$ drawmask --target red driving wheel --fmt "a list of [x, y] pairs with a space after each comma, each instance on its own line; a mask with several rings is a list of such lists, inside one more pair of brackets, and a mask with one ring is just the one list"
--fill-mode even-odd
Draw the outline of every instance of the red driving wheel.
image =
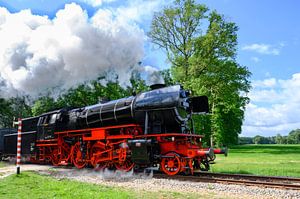
[[84, 168], [86, 165], [86, 161], [83, 157], [83, 155], [80, 149], [80, 143], [78, 142], [73, 146], [72, 151], [72, 161], [75, 166], [79, 169]]
[[[98, 158], [97, 153], [100, 153], [101, 155], [101, 152], [105, 151], [105, 147], [102, 145], [98, 143], [95, 143], [92, 147], [90, 152], [91, 156], [91, 164], [95, 169], [96, 171], [105, 169], [108, 165], [107, 166], [107, 161], [103, 161], [99, 160], [99, 156]], [[101, 157], [100, 155], [100, 158], [106, 158], [104, 157], [103, 157], [103, 153]]]
[[126, 171], [126, 172], [131, 170], [134, 166], [135, 165], [132, 161], [127, 159], [128, 160], [126, 160], [123, 162], [115, 162], [114, 164], [116, 168], [116, 169], [124, 171]]
[[60, 162], [60, 159], [61, 155], [59, 155], [58, 150], [59, 149], [54, 149], [52, 152], [51, 161], [54, 166], [58, 166]]
[[164, 156], [169, 156], [167, 157], [162, 158], [161, 163], [161, 167], [162, 171], [166, 173], [168, 175], [175, 175], [179, 173], [181, 169], [181, 162], [178, 154], [173, 153], [169, 153]]

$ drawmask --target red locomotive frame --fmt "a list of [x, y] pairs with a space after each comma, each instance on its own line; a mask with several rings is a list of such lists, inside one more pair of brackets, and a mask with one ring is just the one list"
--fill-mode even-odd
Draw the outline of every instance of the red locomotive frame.
[[[204, 162], [208, 163], [214, 155], [214, 151], [210, 149], [203, 149], [201, 142], [202, 135], [172, 133], [164, 134], [145, 134], [140, 126], [135, 124], [129, 124], [127, 125], [122, 125], [106, 127], [77, 130], [71, 130], [60, 132], [55, 132], [55, 139], [47, 140], [36, 140], [36, 147], [38, 150], [31, 156], [31, 162], [52, 162], [53, 165], [73, 165], [80, 169], [90, 165], [98, 169], [103, 169], [107, 167], [114, 167], [117, 169], [127, 171], [131, 170], [136, 165], [130, 160], [131, 152], [128, 146], [128, 140], [137, 139], [153, 139], [157, 141], [160, 149], [160, 162], [158, 162], [162, 171], [169, 175], [175, 175], [181, 172], [189, 172], [193, 174], [194, 170]], [[74, 140], [72, 145], [66, 143], [67, 138]], [[215, 153], [225, 153], [221, 150], [215, 150]]]

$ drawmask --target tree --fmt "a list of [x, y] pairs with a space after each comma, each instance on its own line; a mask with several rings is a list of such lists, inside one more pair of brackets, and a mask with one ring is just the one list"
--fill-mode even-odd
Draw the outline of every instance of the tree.
[[161, 69], [160, 74], [164, 80], [164, 82], [166, 86], [170, 86], [175, 84], [174, 78], [172, 77], [171, 70], [169, 69], [164, 69], [166, 70], [162, 70]]
[[[204, 131], [206, 138], [213, 134], [215, 142], [219, 145], [237, 144], [238, 139], [238, 135], [241, 131], [245, 107], [249, 100], [247, 96], [250, 86], [249, 78], [251, 74], [246, 67], [240, 65], [235, 61], [237, 45], [237, 33], [238, 27], [233, 22], [227, 22], [223, 16], [214, 11], [210, 12], [206, 6], [200, 4], [196, 4], [194, 0], [176, 0], [173, 5], [154, 15], [149, 36], [152, 40], [152, 42], [165, 50], [172, 65], [171, 70], [175, 81], [180, 83], [187, 89], [192, 90], [194, 95], [208, 95], [212, 114], [208, 117], [210, 121], [208, 124], [200, 124], [211, 131]], [[207, 122], [207, 119], [200, 118], [195, 120]], [[203, 24], [208, 24], [208, 27], [204, 27]]]
[[37, 116], [42, 114], [53, 110], [58, 109], [58, 106], [54, 99], [49, 96], [44, 96], [46, 97], [42, 97], [35, 101], [31, 109], [32, 111], [33, 116]]
[[27, 97], [14, 97], [16, 98], [4, 99], [0, 98], [0, 127], [12, 127], [13, 120], [17, 118], [23, 118], [27, 117], [31, 115], [31, 109], [27, 102], [29, 100], [25, 98]]
[[130, 81], [131, 85], [127, 87], [126, 91], [127, 95], [128, 96], [140, 93], [141, 92], [149, 90], [149, 88], [146, 84], [145, 79], [144, 81], [141, 77], [141, 75], [138, 71], [134, 71], [131, 75]]
[[58, 98], [57, 102], [58, 106], [63, 107], [81, 107], [97, 103], [97, 100], [92, 93], [92, 91], [91, 87], [87, 84], [82, 84], [74, 88], [72, 88]]
[[275, 138], [276, 145], [277, 144], [283, 144], [283, 137], [279, 134], [277, 134]]
[[225, 21], [224, 17], [215, 12], [211, 12], [208, 18], [210, 24], [206, 33], [207, 34], [202, 37], [197, 38], [195, 55], [191, 57], [190, 62], [191, 69], [190, 76], [191, 81], [187, 82], [187, 87], [195, 90], [197, 94], [204, 94], [208, 96], [210, 100], [212, 114], [211, 119], [211, 127], [214, 138], [217, 144], [221, 145], [236, 144], [238, 140], [238, 135], [241, 131], [242, 122], [244, 118], [244, 113], [245, 107], [249, 100], [246, 95], [250, 88], [249, 78], [251, 74], [246, 67], [241, 66], [235, 61], [237, 40], [237, 34], [236, 36], [237, 27], [234, 23]]
[[64, 93], [59, 96], [58, 99], [55, 99], [49, 95], [44, 96], [34, 100], [27, 96], [18, 97], [7, 99], [0, 98], [0, 128], [12, 127], [13, 119], [19, 118], [24, 118], [32, 116], [36, 116], [47, 112], [65, 107], [75, 108], [76, 107], [81, 107], [96, 104], [105, 99], [108, 100], [113, 100], [121, 98], [132, 95], [133, 91], [138, 93], [149, 89], [145, 82], [141, 77], [141, 76], [138, 72], [134, 72], [130, 80], [131, 85], [125, 88], [120, 85], [118, 81], [118, 77], [112, 81], [108, 81], [105, 85], [101, 84], [101, 80], [105, 80], [105, 77], [100, 77], [96, 80], [91, 81], [77, 86], [68, 90]]
[[13, 116], [13, 111], [11, 106], [11, 102], [8, 101], [8, 100], [1, 98], [0, 99], [0, 127], [3, 128], [10, 127], [12, 126]]
[[270, 139], [262, 136], [257, 135], [257, 137], [256, 135], [253, 139], [253, 142], [256, 144], [271, 144], [270, 141]]
[[174, 5], [166, 8], [162, 11], [154, 14], [151, 26], [151, 30], [148, 34], [154, 44], [158, 45], [161, 48], [166, 50], [169, 61], [172, 63], [174, 69], [181, 70], [175, 74], [180, 76], [175, 78], [183, 84], [188, 77], [189, 67], [189, 58], [193, 55], [195, 51], [194, 38], [199, 36], [201, 33], [200, 27], [202, 20], [206, 18], [207, 7], [203, 5], [195, 4], [193, 0], [175, 0]]
[[101, 77], [96, 80], [94, 80], [70, 89], [63, 94], [56, 100], [49, 96], [42, 97], [35, 101], [32, 107], [32, 111], [35, 116], [49, 111], [66, 107], [74, 108], [78, 107], [82, 107], [91, 105], [96, 104], [102, 101], [113, 100], [129, 96], [135, 92], [139, 93], [148, 89], [144, 80], [141, 79], [140, 74], [136, 72], [137, 73], [133, 73], [130, 81], [131, 85], [126, 88], [122, 87], [116, 78], [115, 82], [110, 81], [103, 85], [99, 82], [104, 79]]
[[246, 144], [253, 144], [253, 138], [251, 137], [239, 137], [239, 141], [237, 142], [241, 145]]
[[292, 130], [287, 137], [287, 140], [288, 144], [300, 144], [300, 129], [295, 129], [297, 130]]

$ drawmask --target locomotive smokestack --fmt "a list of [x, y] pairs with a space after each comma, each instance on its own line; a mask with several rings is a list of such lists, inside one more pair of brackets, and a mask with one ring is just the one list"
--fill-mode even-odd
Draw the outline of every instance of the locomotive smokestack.
[[151, 90], [152, 90], [163, 88], [167, 86], [164, 84], [154, 84], [150, 85]]

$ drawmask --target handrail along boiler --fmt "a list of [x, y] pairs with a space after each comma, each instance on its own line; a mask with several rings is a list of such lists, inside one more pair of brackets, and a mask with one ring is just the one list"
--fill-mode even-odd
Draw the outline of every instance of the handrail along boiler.
[[[23, 119], [22, 146], [22, 153], [29, 158], [31, 162], [50, 162], [54, 165], [67, 165], [72, 164], [79, 168], [90, 166], [100, 169], [109, 168], [114, 168], [127, 171], [133, 168], [143, 168], [157, 166], [168, 175], [174, 175], [182, 172], [193, 173], [195, 169], [208, 170], [210, 161], [214, 160], [216, 152], [223, 154], [227, 152], [219, 149], [206, 149], [202, 147], [201, 136], [194, 133], [192, 114], [208, 113], [208, 100], [206, 96], [190, 97], [190, 92], [185, 90], [179, 85], [165, 87], [161, 85], [154, 85], [151, 91], [141, 93], [137, 95], [81, 108], [71, 109], [62, 109], [46, 113], [36, 117]], [[14, 144], [15, 134], [6, 134], [4, 138], [4, 148], [3, 157], [14, 154]]]

